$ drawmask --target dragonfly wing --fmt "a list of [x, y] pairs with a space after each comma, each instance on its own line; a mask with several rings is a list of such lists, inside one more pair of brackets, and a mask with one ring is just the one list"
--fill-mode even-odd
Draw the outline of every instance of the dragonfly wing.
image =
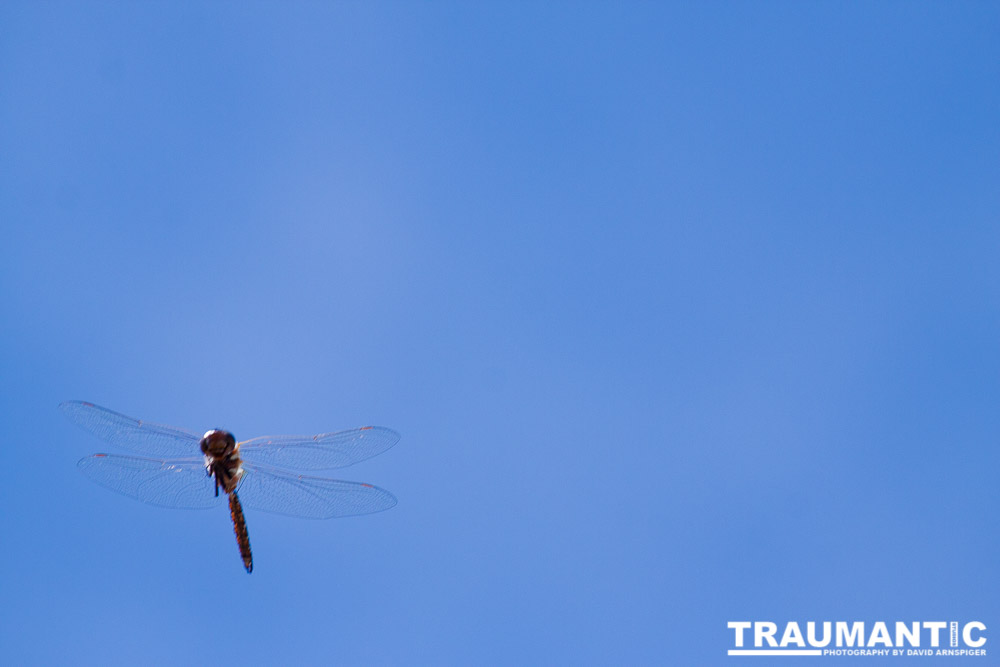
[[345, 431], [308, 436], [263, 436], [240, 443], [239, 448], [240, 455], [245, 461], [266, 466], [304, 470], [320, 470], [346, 467], [375, 456], [394, 446], [400, 439], [399, 434], [389, 428], [368, 426]]
[[345, 517], [379, 512], [393, 507], [397, 501], [393, 495], [383, 489], [367, 484], [306, 476], [279, 470], [244, 464], [244, 473], [237, 488], [237, 493], [243, 504], [252, 509], [298, 517], [321, 519]]
[[201, 436], [183, 429], [138, 420], [87, 402], [71, 401], [60, 404], [60, 408], [69, 419], [108, 443], [142, 454], [167, 457], [188, 457], [199, 453], [199, 444]]
[[81, 459], [78, 463], [80, 470], [93, 481], [114, 491], [149, 504], [163, 507], [189, 509], [205, 509], [226, 502], [215, 497], [214, 479], [207, 475], [203, 461], [195, 459], [185, 460], [158, 460], [108, 454], [98, 454]]

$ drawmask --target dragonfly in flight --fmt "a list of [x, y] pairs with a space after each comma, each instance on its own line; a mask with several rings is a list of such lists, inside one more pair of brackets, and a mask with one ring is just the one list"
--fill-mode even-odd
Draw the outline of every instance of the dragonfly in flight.
[[321, 519], [368, 514], [390, 509], [397, 501], [388, 491], [369, 484], [329, 479], [298, 474], [297, 470], [311, 471], [346, 467], [380, 454], [395, 445], [401, 436], [391, 429], [373, 426], [310, 436], [265, 436], [237, 442], [231, 433], [213, 428], [202, 436], [183, 429], [135, 419], [88, 402], [70, 401], [59, 406], [69, 419], [110, 444], [154, 458], [148, 458], [100, 453], [80, 459], [78, 466], [85, 475], [104, 487], [149, 504], [171, 508], [202, 509], [218, 506], [220, 489], [227, 498], [241, 556], [248, 574], [254, 568], [243, 507], [292, 516]]

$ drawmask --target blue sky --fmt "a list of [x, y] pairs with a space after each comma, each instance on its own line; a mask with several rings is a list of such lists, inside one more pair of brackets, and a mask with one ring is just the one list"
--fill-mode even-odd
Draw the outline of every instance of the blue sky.
[[[1000, 188], [1000, 11], [989, 3], [248, 3], [5, 3], [0, 8], [0, 439], [7, 471], [0, 489], [0, 661], [11, 664], [216, 664], [222, 655], [250, 664], [726, 664], [731, 620], [978, 620], [1000, 629], [996, 490], [1000, 425]], [[159, 510], [108, 492], [76, 472], [77, 459], [109, 448], [69, 423], [55, 407], [66, 399], [86, 399], [134, 416], [197, 430], [224, 427], [241, 439], [272, 433], [314, 433], [377, 423], [400, 431], [401, 444], [375, 459], [330, 475], [389, 488], [400, 504], [383, 514], [318, 523], [247, 511], [256, 571], [243, 572], [226, 511]]]

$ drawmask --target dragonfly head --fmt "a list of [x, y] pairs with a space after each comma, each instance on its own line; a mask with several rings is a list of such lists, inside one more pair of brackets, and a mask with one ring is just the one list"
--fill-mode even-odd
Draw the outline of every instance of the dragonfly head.
[[214, 458], [227, 455], [234, 451], [236, 444], [234, 436], [229, 432], [221, 430], [210, 430], [204, 434], [200, 442], [201, 451], [206, 455]]

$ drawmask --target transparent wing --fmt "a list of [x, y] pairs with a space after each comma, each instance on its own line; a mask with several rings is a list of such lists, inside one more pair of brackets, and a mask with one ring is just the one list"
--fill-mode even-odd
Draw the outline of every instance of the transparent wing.
[[239, 443], [240, 458], [250, 463], [284, 468], [304, 470], [320, 470], [346, 467], [375, 456], [394, 446], [400, 439], [399, 434], [389, 428], [368, 426], [345, 431], [308, 436], [263, 436]]
[[189, 509], [205, 509], [221, 504], [226, 505], [224, 494], [215, 498], [215, 487], [213, 478], [207, 475], [203, 461], [198, 459], [182, 460], [160, 460], [108, 454], [96, 454], [79, 460], [78, 467], [88, 478], [109, 489], [149, 504], [163, 507]]
[[304, 476], [284, 471], [244, 464], [244, 473], [237, 488], [237, 493], [243, 505], [253, 509], [297, 517], [321, 519], [345, 517], [379, 512], [393, 507], [397, 501], [393, 495], [383, 489], [367, 484]]
[[200, 453], [199, 444], [201, 436], [179, 428], [147, 422], [130, 417], [87, 402], [77, 401], [63, 402], [59, 407], [69, 419], [108, 443], [139, 453], [153, 456], [172, 457], [184, 457], [195, 456]]

